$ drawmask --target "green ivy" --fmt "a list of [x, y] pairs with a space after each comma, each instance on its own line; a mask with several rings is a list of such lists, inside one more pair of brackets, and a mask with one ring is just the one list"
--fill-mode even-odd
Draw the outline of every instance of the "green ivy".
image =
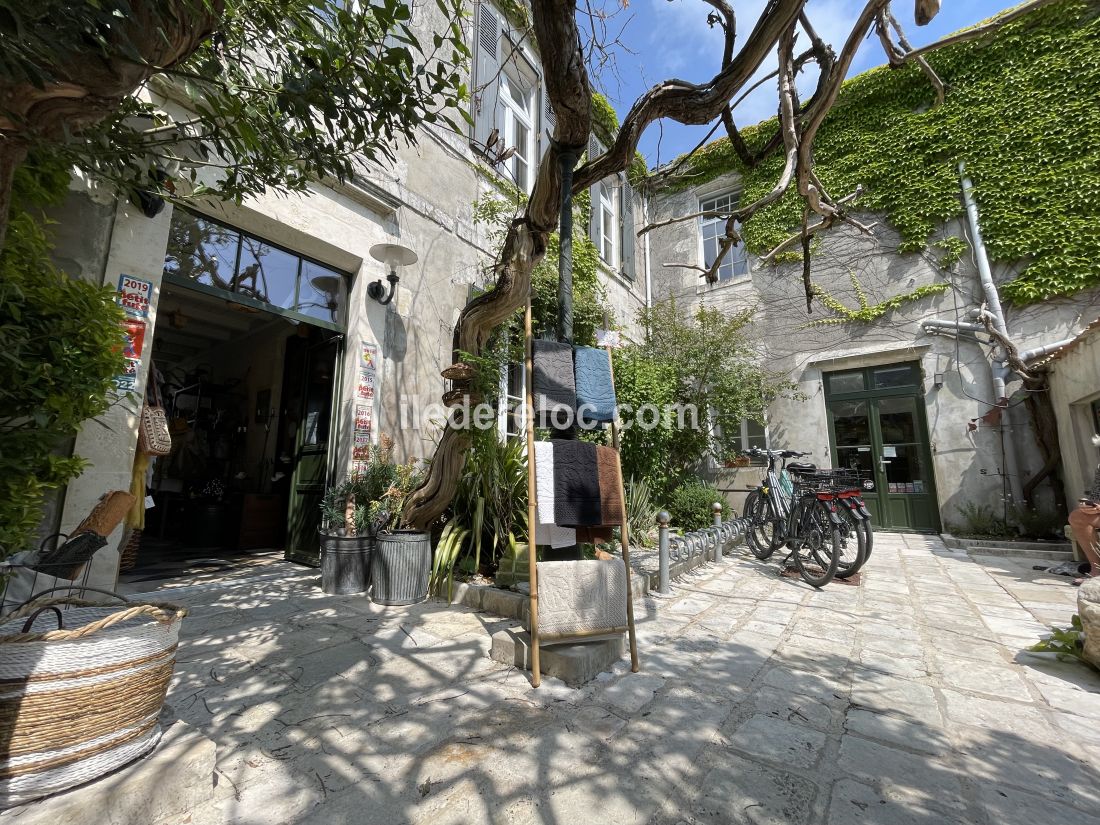
[[850, 272], [849, 277], [859, 305], [858, 309], [849, 308], [817, 284], [813, 284], [814, 294], [821, 304], [834, 314], [834, 317], [815, 320], [805, 325], [807, 327], [856, 323], [871, 324], [889, 312], [897, 309], [903, 304], [919, 300], [929, 296], [943, 293], [950, 288], [950, 284], [946, 282], [935, 283], [919, 287], [908, 293], [898, 295], [876, 304], [870, 304], [865, 291], [854, 272]]
[[[620, 129], [620, 123], [616, 112], [604, 95], [594, 91], [591, 98], [592, 131], [605, 145], [610, 146], [614, 141]], [[627, 176], [630, 183], [635, 186], [640, 185], [645, 179], [648, 173], [648, 168], [644, 157], [637, 149], [632, 162], [627, 172]]]
[[[1100, 8], [1085, 0], [1065, 0], [1037, 10], [986, 38], [950, 46], [927, 57], [948, 88], [945, 103], [934, 107], [934, 89], [916, 67], [872, 69], [846, 82], [815, 140], [816, 171], [830, 193], [841, 197], [864, 185], [859, 209], [886, 215], [903, 238], [902, 253], [924, 249], [934, 230], [962, 214], [957, 163], [963, 160], [974, 183], [988, 253], [993, 261], [1030, 263], [1016, 278], [1003, 286], [1003, 296], [1020, 305], [1100, 285], [1100, 143], [1100, 112], [1096, 90], [1100, 88]], [[745, 169], [725, 138], [709, 144], [691, 161], [680, 186], [697, 185], [735, 170], [744, 177], [743, 202], [756, 200], [772, 187], [784, 162], [780, 152], [773, 153], [755, 169]], [[799, 226], [803, 205], [794, 190], [749, 220], [742, 229], [747, 246], [757, 254], [771, 249]], [[777, 129], [775, 119], [744, 129], [749, 148], [762, 146]], [[946, 258], [962, 254], [963, 248], [952, 244]]]
[[39, 207], [59, 201], [66, 193], [69, 176], [64, 166], [41, 158], [27, 162], [16, 174], [13, 203], [7, 237], [0, 260], [0, 428], [0, 558], [29, 547], [48, 492], [67, 483], [84, 469], [85, 460], [58, 452], [65, 440], [74, 436], [85, 421], [105, 413], [114, 395], [113, 378], [123, 370], [121, 321], [124, 317], [111, 291], [68, 276], [56, 268], [49, 259], [51, 246]]

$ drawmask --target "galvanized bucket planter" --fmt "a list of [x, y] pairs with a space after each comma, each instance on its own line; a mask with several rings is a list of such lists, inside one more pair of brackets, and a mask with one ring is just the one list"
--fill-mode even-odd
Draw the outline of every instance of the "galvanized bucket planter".
[[323, 592], [330, 595], [353, 595], [363, 593], [368, 589], [370, 583], [371, 563], [375, 540], [372, 536], [343, 536], [329, 535], [322, 533], [320, 537], [321, 579]]
[[390, 533], [378, 533], [375, 549], [371, 559], [372, 601], [384, 605], [406, 605], [419, 603], [427, 598], [432, 558], [430, 534], [416, 531], [397, 531]]

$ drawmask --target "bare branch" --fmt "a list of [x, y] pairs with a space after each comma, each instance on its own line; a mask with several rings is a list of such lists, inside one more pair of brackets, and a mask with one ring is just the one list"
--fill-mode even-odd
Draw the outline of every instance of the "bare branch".
[[906, 60], [914, 60], [919, 57], [947, 46], [980, 38], [1030, 13], [1043, 6], [1050, 4], [1058, 0], [1031, 0], [985, 23], [951, 35], [933, 43], [913, 50], [907, 53]]
[[[887, 54], [891, 67], [898, 68], [904, 65], [907, 61], [907, 56], [913, 49], [900, 24], [888, 5], [877, 17], [876, 26], [879, 38]], [[930, 65], [925, 58], [917, 56], [914, 61], [929, 80], [936, 92], [936, 106], [943, 104], [945, 97], [945, 85], [942, 80]], [[890, 39], [888, 28], [893, 28], [899, 38], [897, 47]]]

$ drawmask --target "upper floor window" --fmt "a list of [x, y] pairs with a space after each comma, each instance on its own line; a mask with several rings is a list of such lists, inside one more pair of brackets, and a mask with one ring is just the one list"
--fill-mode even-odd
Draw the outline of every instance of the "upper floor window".
[[513, 152], [505, 162], [513, 182], [522, 191], [529, 192], [533, 183], [532, 176], [532, 162], [534, 158], [535, 128], [535, 89], [533, 84], [524, 81], [518, 71], [504, 70], [499, 79], [500, 89], [497, 127], [500, 138], [504, 141], [504, 146], [512, 148]]
[[621, 229], [620, 196], [618, 187], [609, 178], [596, 186], [600, 196], [598, 204], [593, 201], [593, 209], [598, 209], [598, 237], [594, 239], [599, 249], [601, 258], [607, 264], [615, 270], [620, 266], [619, 254]]
[[488, 156], [497, 170], [524, 192], [530, 192], [534, 181], [534, 170], [548, 143], [543, 133], [553, 129], [554, 116], [541, 84], [539, 70], [522, 49], [521, 40], [507, 25], [499, 12], [484, 0], [477, 6], [472, 100], [473, 146]]
[[[624, 175], [619, 174], [607, 178], [594, 185], [590, 190], [591, 212], [589, 235], [603, 262], [622, 276], [632, 280], [635, 272], [635, 230], [633, 216], [633, 192]], [[589, 140], [588, 157], [592, 158], [606, 151], [599, 139], [593, 136]]]
[[[709, 269], [717, 257], [725, 233], [726, 219], [721, 217], [701, 217], [701, 228], [703, 259], [703, 266]], [[737, 244], [727, 250], [717, 271], [719, 282], [747, 276], [749, 272], [747, 251], [744, 244]], [[738, 198], [737, 193], [726, 193], [700, 201], [700, 212], [728, 214], [737, 208]]]

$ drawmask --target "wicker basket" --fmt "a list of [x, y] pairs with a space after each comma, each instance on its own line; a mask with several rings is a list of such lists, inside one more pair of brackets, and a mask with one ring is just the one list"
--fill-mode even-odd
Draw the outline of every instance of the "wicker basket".
[[154, 748], [161, 735], [158, 720], [173, 670], [179, 630], [186, 609], [170, 604], [144, 603], [104, 604], [70, 597], [38, 598], [0, 622], [0, 808], [11, 807], [98, 778]]

